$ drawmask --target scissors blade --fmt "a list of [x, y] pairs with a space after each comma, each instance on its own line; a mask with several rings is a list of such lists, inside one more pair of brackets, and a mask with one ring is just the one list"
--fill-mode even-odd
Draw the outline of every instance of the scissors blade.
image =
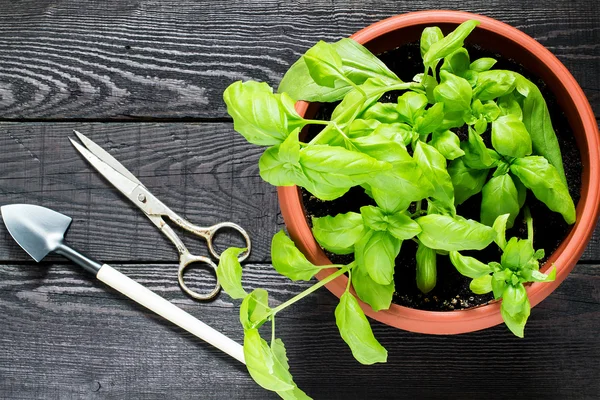
[[93, 166], [111, 183], [120, 191], [129, 198], [132, 199], [131, 193], [141, 184], [137, 180], [133, 181], [103, 161], [80, 144], [69, 138], [74, 147], [84, 156], [89, 163]]
[[118, 172], [130, 180], [138, 184], [143, 186], [143, 184], [129, 171], [119, 162], [107, 152], [98, 145], [81, 133], [75, 130], [73, 131], [79, 139], [89, 151], [93, 154], [99, 159]]

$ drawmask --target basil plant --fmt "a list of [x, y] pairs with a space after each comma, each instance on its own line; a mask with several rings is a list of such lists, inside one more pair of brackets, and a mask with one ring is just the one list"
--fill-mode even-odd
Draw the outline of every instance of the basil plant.
[[[266, 148], [259, 161], [260, 177], [275, 186], [299, 185], [321, 200], [334, 200], [359, 185], [374, 201], [356, 211], [313, 219], [313, 235], [321, 246], [334, 254], [353, 254], [351, 264], [334, 266], [337, 271], [304, 292], [273, 309], [269, 305], [267, 292], [261, 288], [248, 293], [241, 286], [242, 269], [236, 257], [243, 249], [227, 249], [217, 270], [223, 289], [233, 297], [243, 299], [239, 315], [245, 334], [244, 351], [249, 372], [259, 384], [287, 399], [308, 398], [292, 381], [283, 342], [275, 337], [275, 314], [343, 273], [348, 276], [348, 285], [334, 313], [342, 339], [347, 343], [355, 358], [364, 365], [387, 361], [387, 352], [375, 338], [358, 298], [377, 311], [389, 309], [394, 291], [395, 260], [406, 240], [416, 241], [416, 285], [424, 294], [435, 288], [437, 257], [449, 257], [459, 272], [473, 279], [471, 290], [476, 293], [492, 292], [502, 303], [502, 315], [511, 332], [521, 337], [530, 310], [524, 283], [553, 280], [554, 272], [546, 276], [537, 270], [543, 251], [533, 251], [533, 228], [528, 239], [503, 239], [505, 229], [512, 227], [525, 204], [527, 190], [570, 225], [575, 222], [575, 208], [566, 184], [561, 154], [545, 102], [537, 86], [516, 72], [493, 69], [496, 60], [488, 57], [471, 60], [463, 42], [478, 24], [474, 19], [463, 23], [445, 37], [438, 27], [425, 28], [419, 43], [424, 69], [409, 82], [402, 81], [386, 65], [357, 42], [347, 38], [334, 43], [317, 42], [286, 72], [276, 94], [268, 84], [253, 81], [232, 83], [223, 93], [228, 112], [233, 117], [234, 127], [248, 142]], [[275, 270], [293, 280], [310, 280], [319, 270], [333, 266], [316, 266], [309, 262], [282, 231], [273, 238], [271, 252]], [[339, 102], [329, 120], [305, 119], [294, 108], [296, 101]], [[485, 264], [459, 253], [466, 250], [482, 250], [495, 241], [503, 252], [500, 262]], [[459, 216], [456, 207], [481, 191], [480, 219], [476, 221]], [[322, 131], [306, 141], [299, 132], [307, 125], [322, 125]], [[270, 344], [260, 337], [259, 328], [269, 320], [272, 330]], [[389, 91], [402, 91], [395, 103], [379, 101]], [[465, 129], [469, 136], [461, 142], [455, 130]]]

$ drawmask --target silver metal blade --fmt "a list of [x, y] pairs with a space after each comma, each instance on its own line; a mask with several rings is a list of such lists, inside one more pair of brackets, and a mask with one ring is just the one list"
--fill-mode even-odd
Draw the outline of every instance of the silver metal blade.
[[81, 133], [75, 130], [72, 130], [88, 150], [102, 161], [107, 164], [115, 170], [123, 175], [132, 181], [133, 181], [141, 185], [143, 184], [129, 171], [119, 162], [107, 152], [98, 145]]
[[0, 207], [1, 214], [8, 231], [14, 239], [35, 261], [39, 262], [49, 253], [57, 249], [62, 243], [65, 234], [72, 220], [71, 218], [50, 209], [39, 206], [26, 204], [13, 204]]
[[70, 138], [69, 139], [73, 145], [87, 160], [93, 166], [111, 183], [120, 191], [131, 200], [135, 202], [131, 195], [135, 188], [141, 185], [136, 178], [134, 182], [120, 172], [117, 171], [93, 154], [81, 145]]

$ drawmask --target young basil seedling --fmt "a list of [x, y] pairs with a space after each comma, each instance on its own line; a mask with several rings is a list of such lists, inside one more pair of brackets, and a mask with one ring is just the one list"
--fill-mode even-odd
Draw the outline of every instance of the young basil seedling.
[[505, 231], [510, 214], [505, 214], [499, 217], [493, 225], [496, 232], [496, 242], [502, 251], [500, 263], [492, 262], [485, 264], [472, 257], [463, 256], [457, 251], [450, 252], [450, 257], [453, 264], [462, 275], [472, 278], [470, 289], [477, 294], [485, 294], [493, 291], [494, 299], [501, 299], [501, 315], [507, 327], [518, 337], [523, 337], [525, 324], [530, 314], [530, 305], [524, 284], [530, 282], [549, 282], [554, 280], [556, 276], [556, 270], [554, 266], [548, 275], [540, 272], [539, 259], [544, 258], [544, 250], [535, 251], [533, 245], [533, 222], [529, 212], [526, 207], [525, 215], [528, 231], [527, 240], [513, 237], [507, 242], [505, 236]]

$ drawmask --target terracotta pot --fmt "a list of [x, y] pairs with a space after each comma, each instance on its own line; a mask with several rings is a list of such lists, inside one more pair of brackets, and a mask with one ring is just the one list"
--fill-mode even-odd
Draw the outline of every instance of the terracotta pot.
[[[577, 220], [569, 235], [551, 256], [541, 271], [546, 271], [553, 262], [557, 268], [557, 277], [553, 283], [533, 283], [527, 289], [531, 305], [535, 306], [552, 292], [567, 276], [583, 253], [595, 227], [600, 203], [600, 167], [598, 129], [593, 112], [583, 92], [573, 77], [562, 63], [544, 47], [526, 34], [506, 24], [484, 16], [464, 12], [446, 11], [424, 11], [400, 15], [378, 22], [352, 35], [351, 38], [364, 45], [376, 54], [399, 46], [404, 43], [418, 41], [424, 27], [436, 25], [447, 33], [466, 20], [477, 18], [481, 23], [468, 38], [466, 42], [476, 43], [505, 57], [515, 59], [531, 72], [543, 79], [555, 95], [568, 120], [576, 139], [581, 155], [583, 167], [581, 197], [577, 207]], [[386, 324], [409, 331], [433, 334], [456, 334], [480, 330], [502, 323], [499, 301], [465, 310], [438, 312], [418, 310], [392, 304], [389, 310], [374, 312], [368, 305], [360, 303], [367, 315]], [[279, 201], [285, 223], [292, 239], [311, 262], [320, 265], [331, 263], [315, 240], [307, 223], [298, 187], [278, 187]], [[347, 277], [343, 276], [327, 284], [327, 288], [338, 297], [343, 293], [347, 284]], [[307, 112], [309, 103], [299, 102], [296, 107], [301, 116]], [[329, 268], [316, 276], [321, 280], [336, 270]]]

